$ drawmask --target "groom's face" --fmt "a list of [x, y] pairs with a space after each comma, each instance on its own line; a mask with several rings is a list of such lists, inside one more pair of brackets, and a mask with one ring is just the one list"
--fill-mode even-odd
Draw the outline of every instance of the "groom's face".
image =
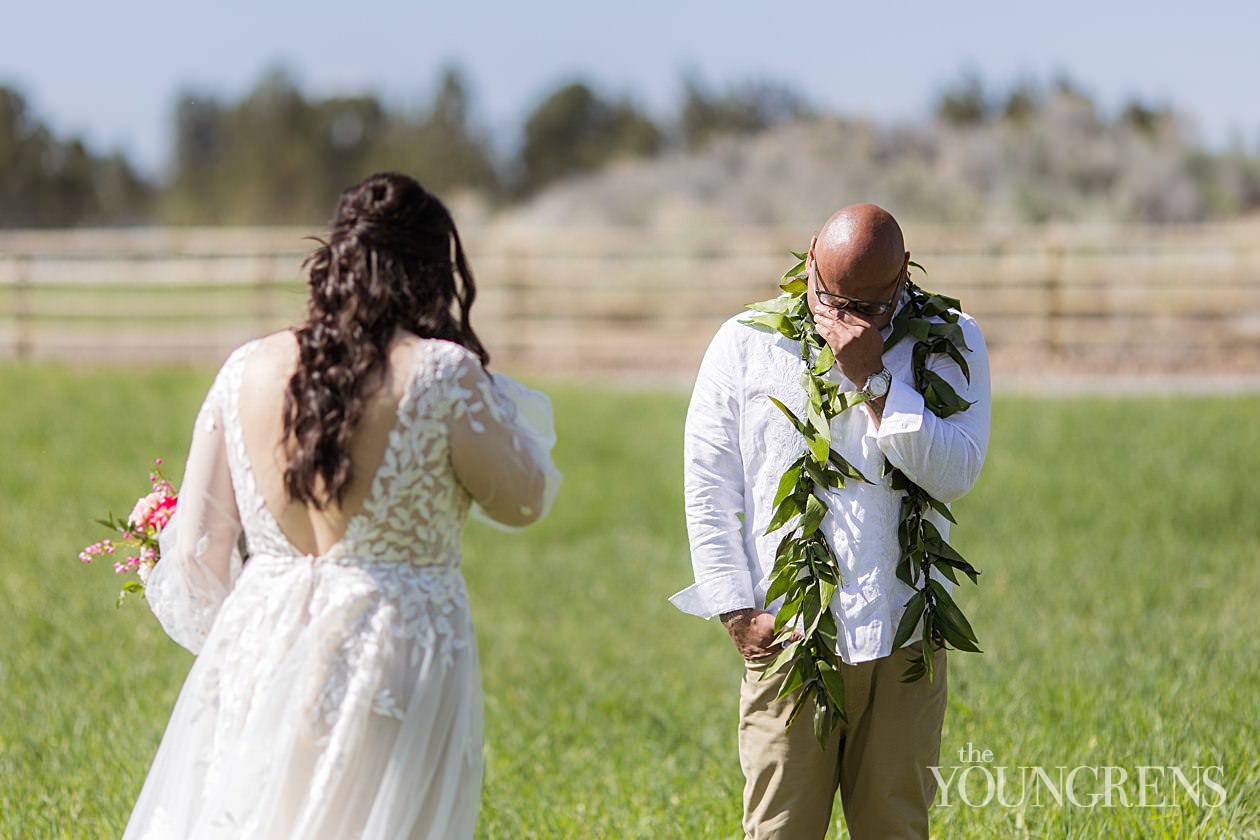
[[825, 252], [815, 238], [811, 243], [807, 261], [808, 287], [807, 298], [811, 311], [820, 305], [841, 313], [846, 320], [860, 320], [880, 330], [890, 323], [895, 313], [896, 303], [903, 291], [910, 254], [906, 252], [900, 265], [882, 265], [888, 260], [854, 259], [845, 253], [833, 254]]

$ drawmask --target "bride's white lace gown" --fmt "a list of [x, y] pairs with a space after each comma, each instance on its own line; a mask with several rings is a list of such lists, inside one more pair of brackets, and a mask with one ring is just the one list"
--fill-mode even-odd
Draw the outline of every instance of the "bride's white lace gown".
[[[394, 365], [401, 394], [382, 460], [358, 512], [350, 516], [341, 540], [318, 556], [295, 549], [262, 497], [262, 465], [252, 466], [241, 421], [242, 374], [259, 338], [240, 347], [225, 361], [198, 415], [176, 515], [161, 536], [162, 559], [148, 577], [146, 599], [173, 640], [197, 654], [127, 826], [124, 840], [258, 839], [263, 840], [384, 840], [472, 838], [477, 815], [482, 775], [482, 703], [477, 655], [460, 561], [461, 531], [472, 503], [503, 524], [522, 525], [538, 517], [550, 504], [558, 478], [549, 456], [554, 439], [548, 400], [500, 375], [488, 377], [472, 354], [452, 342], [412, 338], [403, 354], [411, 366]], [[243, 530], [248, 560], [237, 550]]]

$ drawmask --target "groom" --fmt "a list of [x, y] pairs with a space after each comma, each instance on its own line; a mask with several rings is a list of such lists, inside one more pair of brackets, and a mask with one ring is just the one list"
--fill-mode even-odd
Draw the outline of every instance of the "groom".
[[[775, 699], [787, 671], [760, 679], [774, 655], [774, 612], [779, 605], [763, 603], [782, 530], [766, 535], [778, 482], [805, 442], [768, 397], [776, 397], [801, 417], [806, 415], [799, 348], [788, 339], [732, 318], [718, 330], [701, 364], [687, 416], [684, 445], [686, 513], [696, 583], [670, 600], [683, 611], [707, 618], [719, 616], [746, 664], [740, 696], [739, 755], [745, 778], [743, 827], [748, 838], [823, 838], [830, 822], [835, 791], [839, 789], [848, 830], [855, 840], [928, 837], [928, 810], [936, 789], [929, 767], [937, 764], [946, 702], [946, 652], [934, 650], [934, 679], [903, 684], [899, 678], [923, 647], [920, 640], [893, 651], [892, 638], [912, 589], [896, 577], [900, 492], [892, 490], [883, 468], [886, 460], [937, 499], [948, 503], [964, 495], [978, 478], [989, 436], [989, 370], [984, 340], [973, 318], [961, 315], [970, 382], [954, 362], [938, 356], [930, 364], [972, 407], [943, 419], [928, 410], [913, 383], [910, 336], [884, 351], [892, 317], [907, 297], [909, 259], [897, 221], [880, 207], [862, 203], [835, 212], [811, 243], [807, 258], [808, 300], [817, 330], [833, 350], [838, 364], [825, 376], [847, 390], [864, 389], [869, 401], [832, 419], [832, 447], [876, 484], [850, 481], [843, 489], [821, 493], [829, 509], [821, 527], [841, 567], [842, 583], [829, 606], [836, 619], [847, 717], [822, 749], [812, 731], [812, 700], [790, 729], [784, 725], [796, 697]], [[947, 539], [949, 523], [933, 512], [929, 517]]]

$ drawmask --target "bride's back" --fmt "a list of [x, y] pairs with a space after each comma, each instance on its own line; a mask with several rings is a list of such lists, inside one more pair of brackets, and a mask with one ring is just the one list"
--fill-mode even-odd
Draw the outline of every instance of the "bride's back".
[[[264, 337], [247, 357], [242, 374], [239, 412], [243, 444], [254, 475], [258, 495], [289, 542], [300, 552], [317, 555], [327, 553], [344, 537], [350, 520], [363, 507], [376, 473], [384, 459], [391, 429], [396, 425], [398, 408], [414, 370], [418, 337], [400, 331], [391, 344], [384, 369], [363, 388], [364, 412], [355, 427], [347, 454], [352, 464], [352, 475], [340, 504], [333, 502], [323, 510], [289, 499], [283, 479], [288, 462], [283, 441], [285, 389], [298, 364], [298, 345], [292, 332], [286, 330]], [[323, 483], [317, 480], [316, 485], [322, 497]]]
[[[454, 349], [483, 365], [488, 357], [467, 318], [476, 289], [453, 221], [444, 205], [409, 176], [381, 172], [344, 191], [336, 202], [330, 233], [307, 259], [309, 294], [306, 320], [296, 327], [249, 342], [234, 376], [240, 437], [236, 456], [250, 486], [244, 491], [276, 549], [320, 556], [338, 548], [348, 532], [361, 543], [357, 513], [366, 508], [363, 519], [372, 519], [374, 477], [390, 451], [391, 432], [398, 427], [398, 411], [422, 359], [452, 361]], [[446, 457], [437, 457], [430, 467], [439, 472], [450, 466]], [[419, 349], [449, 345], [435, 356]], [[426, 441], [445, 452], [445, 433], [441, 442]]]
[[199, 657], [181, 694], [123, 837], [249, 836], [319, 838], [473, 837], [482, 775], [481, 703], [476, 648], [461, 567], [461, 536], [470, 509], [507, 528], [523, 527], [546, 513], [559, 477], [549, 457], [555, 432], [547, 398], [486, 367], [488, 356], [468, 321], [474, 283], [449, 213], [412, 179], [386, 173], [373, 176], [342, 193], [329, 236], [308, 260], [310, 292], [305, 322], [293, 329], [246, 341], [226, 357], [198, 412], [174, 514], [159, 536], [160, 558], [147, 574], [145, 599], [171, 638]]
[[308, 260], [310, 292], [305, 322], [295, 328], [246, 342], [228, 355], [198, 412], [175, 513], [159, 536], [161, 558], [149, 573], [145, 596], [168, 635], [200, 657], [182, 692], [124, 837], [208, 836], [473, 838], [480, 787], [482, 740], [476, 651], [460, 565], [462, 527], [474, 502], [490, 520], [512, 528], [544, 515], [558, 477], [551, 463], [551, 411], [546, 399], [485, 368], [488, 356], [468, 321], [474, 283], [448, 211], [412, 179], [384, 172], [348, 189], [339, 198], [330, 235]]

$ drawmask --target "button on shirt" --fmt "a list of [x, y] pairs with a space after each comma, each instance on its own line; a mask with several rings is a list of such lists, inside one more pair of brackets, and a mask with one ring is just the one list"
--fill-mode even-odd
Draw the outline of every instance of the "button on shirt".
[[[728, 320], [717, 332], [701, 363], [687, 415], [684, 446], [686, 515], [695, 583], [669, 600], [682, 611], [705, 618], [751, 606], [776, 611], [780, 602], [764, 604], [778, 542], [794, 522], [765, 535], [773, 510], [772, 503], [781, 475], [804, 450], [805, 440], [768, 398], [774, 396], [804, 419], [806, 410], [798, 343], [742, 322], [747, 313]], [[829, 510], [820, 526], [838, 561], [842, 582], [830, 605], [839, 629], [837, 654], [850, 665], [890, 655], [897, 624], [914, 590], [895, 576], [900, 550], [896, 534], [902, 493], [893, 490], [883, 472], [885, 459], [937, 499], [948, 504], [966, 494], [979, 476], [987, 448], [990, 419], [989, 366], [985, 342], [976, 321], [964, 313], [958, 318], [968, 348], [969, 383], [956, 363], [941, 354], [929, 357], [928, 367], [943, 377], [972, 407], [943, 419], [931, 412], [913, 386], [911, 353], [915, 340], [908, 336], [883, 355], [892, 378], [879, 428], [865, 405], [852, 407], [831, 420], [833, 448], [875, 485], [849, 479], [845, 488], [821, 491]], [[846, 390], [857, 389], [835, 366], [825, 377]], [[933, 510], [927, 516], [948, 540], [949, 523]], [[952, 592], [952, 582], [935, 572], [932, 576]], [[909, 643], [921, 637], [921, 624]]]

